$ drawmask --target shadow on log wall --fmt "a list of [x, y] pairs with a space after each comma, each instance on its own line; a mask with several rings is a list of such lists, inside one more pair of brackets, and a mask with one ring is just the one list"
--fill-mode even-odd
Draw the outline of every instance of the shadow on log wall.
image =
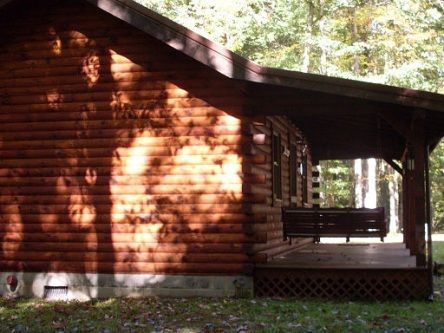
[[[2, 270], [46, 272], [50, 271], [115, 273], [120, 272], [201, 273], [245, 273], [251, 269], [251, 253], [246, 252], [247, 245], [265, 241], [263, 234], [255, 232], [255, 223], [266, 219], [260, 205], [268, 201], [266, 194], [255, 194], [254, 186], [265, 182], [264, 177], [245, 167], [266, 163], [266, 156], [252, 152], [253, 136], [242, 123], [242, 103], [241, 83], [230, 81], [91, 6], [79, 1], [49, 1], [19, 1], [6, 9], [1, 20], [0, 89], [0, 240], [2, 248], [0, 259]], [[252, 184], [247, 194], [244, 184]]]

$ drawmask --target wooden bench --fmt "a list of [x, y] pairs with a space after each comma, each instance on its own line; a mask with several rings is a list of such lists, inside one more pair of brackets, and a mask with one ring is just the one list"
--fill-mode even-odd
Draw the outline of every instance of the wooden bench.
[[282, 217], [284, 236], [284, 241], [293, 237], [302, 237], [306, 236], [313, 237], [315, 242], [319, 242], [321, 236], [326, 237], [346, 237], [348, 243], [351, 237], [380, 237], [382, 242], [387, 234], [387, 229], [385, 220], [384, 207], [373, 209], [362, 208], [358, 209], [348, 208], [284, 208], [282, 210]]

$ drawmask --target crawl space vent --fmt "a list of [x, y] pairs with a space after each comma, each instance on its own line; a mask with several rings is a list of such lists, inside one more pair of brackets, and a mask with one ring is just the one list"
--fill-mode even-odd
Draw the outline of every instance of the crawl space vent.
[[67, 298], [68, 292], [68, 286], [44, 286], [44, 296], [43, 298], [47, 300], [64, 300]]

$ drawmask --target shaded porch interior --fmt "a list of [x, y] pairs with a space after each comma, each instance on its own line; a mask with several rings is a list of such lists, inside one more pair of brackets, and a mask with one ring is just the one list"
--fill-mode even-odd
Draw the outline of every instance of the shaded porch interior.
[[[444, 120], [443, 97], [439, 95], [399, 88], [323, 77], [310, 77], [309, 81], [303, 74], [274, 71], [281, 85], [248, 83], [246, 91], [252, 101], [256, 101], [251, 107], [255, 114], [265, 116], [280, 114], [286, 116], [297, 125], [308, 138], [314, 170], [313, 179], [320, 177], [316, 167], [321, 160], [342, 160], [375, 158], [383, 160], [402, 176], [402, 187], [401, 191], [403, 246], [407, 249], [409, 263], [412, 255], [416, 260], [416, 267], [431, 269], [431, 238], [426, 236], [431, 234], [431, 213], [429, 179], [429, 156], [444, 134]], [[319, 187], [319, 181], [314, 180], [313, 185]], [[302, 82], [295, 79], [304, 79]], [[320, 198], [313, 196], [314, 200]]]

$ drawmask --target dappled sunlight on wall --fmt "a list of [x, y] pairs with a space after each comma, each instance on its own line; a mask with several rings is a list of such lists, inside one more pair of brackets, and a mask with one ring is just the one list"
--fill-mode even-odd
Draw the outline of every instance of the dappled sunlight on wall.
[[[159, 247], [158, 244], [185, 244], [193, 240], [197, 242], [205, 241], [203, 236], [201, 240], [198, 236], [207, 233], [212, 223], [204, 223], [206, 214], [221, 213], [220, 208], [224, 204], [242, 202], [242, 159], [239, 155], [240, 135], [236, 141], [231, 138], [230, 144], [225, 144], [212, 129], [227, 126], [233, 131], [240, 132], [241, 123], [239, 119], [227, 115], [211, 107], [202, 106], [207, 104], [188, 93], [186, 89], [170, 81], [162, 81], [146, 77], [136, 80], [145, 74], [147, 69], [133, 62], [128, 58], [111, 49], [111, 72], [116, 83], [117, 90], [113, 92], [113, 100], [111, 104], [114, 119], [131, 119], [133, 126], [127, 135], [133, 139], [130, 145], [116, 148], [113, 155], [111, 184], [113, 239], [113, 243], [121, 243], [120, 230], [126, 230], [130, 236], [126, 251], [134, 255], [127, 256], [128, 261], [136, 261], [141, 247], [148, 247], [149, 251], [159, 255], [152, 257], [153, 270], [168, 270], [167, 262], [178, 263], [186, 260], [187, 251], [172, 248]], [[127, 70], [135, 73], [135, 81], [140, 82], [139, 91], [129, 90]], [[192, 215], [201, 216], [200, 223], [186, 223]], [[191, 99], [196, 106], [190, 105]]]
[[[10, 197], [6, 196], [6, 200], [1, 202], [2, 208], [1, 212], [3, 217], [1, 222], [6, 224], [2, 231], [2, 249], [3, 253], [11, 253], [18, 251], [20, 248], [20, 242], [23, 238], [23, 221], [20, 212], [18, 204], [13, 204], [9, 203], [9, 198]], [[5, 221], [5, 217], [7, 217], [8, 221]]]
[[[251, 263], [251, 256], [245, 253], [245, 245], [256, 241], [251, 219], [263, 221], [264, 215], [253, 205], [267, 201], [263, 196], [253, 193], [254, 182], [264, 182], [264, 176], [253, 175], [249, 168], [245, 169], [245, 154], [249, 154], [248, 160], [251, 165], [265, 162], [264, 156], [253, 156], [251, 133], [243, 127], [241, 91], [215, 73], [82, 2], [85, 8], [68, 5], [48, 7], [53, 19], [38, 21], [48, 13], [35, 14], [35, 22], [19, 26], [5, 30], [11, 34], [7, 47], [0, 42], [0, 91], [0, 121], [8, 124], [0, 130], [0, 240], [2, 244], [0, 263], [9, 270], [117, 273], [153, 272], [168, 273], [240, 273]], [[247, 202], [244, 190], [246, 181], [250, 182]]]

